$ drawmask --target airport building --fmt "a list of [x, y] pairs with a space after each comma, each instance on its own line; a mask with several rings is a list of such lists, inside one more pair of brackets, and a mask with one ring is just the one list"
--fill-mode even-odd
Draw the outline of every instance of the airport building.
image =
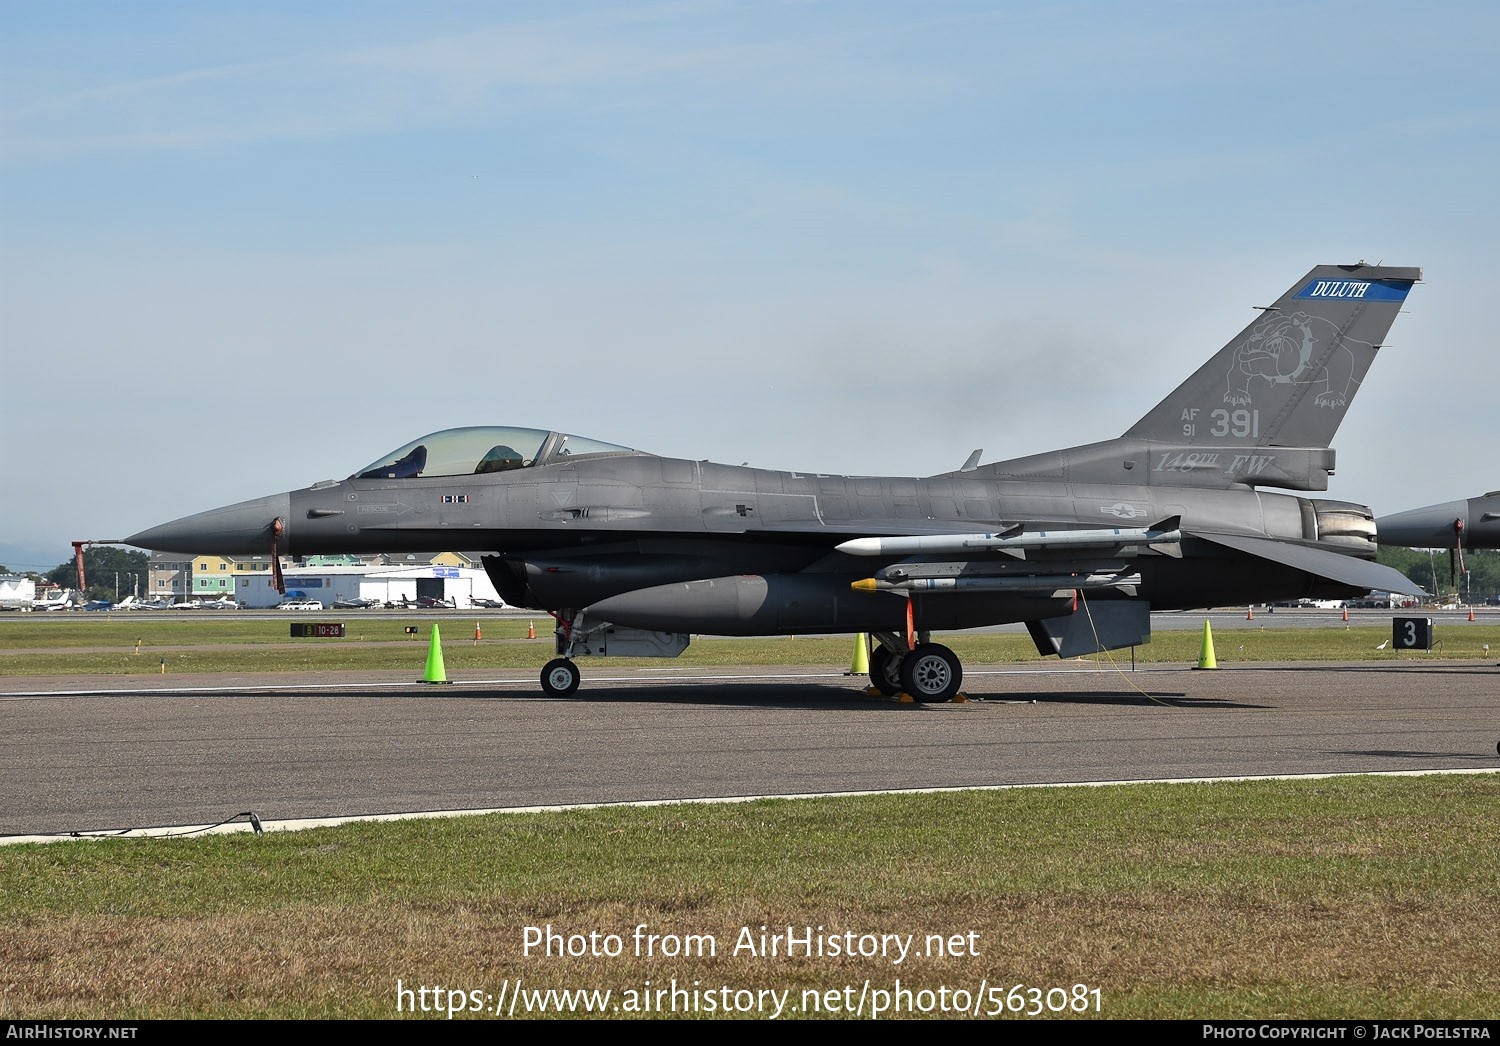
[[152, 553], [148, 578], [149, 599], [173, 602], [230, 599], [252, 608], [273, 607], [296, 592], [331, 607], [336, 599], [366, 598], [381, 603], [413, 602], [425, 598], [449, 602], [460, 610], [470, 607], [473, 600], [500, 600], [487, 575], [475, 559], [461, 553], [448, 552], [436, 554], [388, 554], [365, 556], [311, 556], [300, 559], [280, 557], [288, 596], [283, 596], [274, 586], [270, 556], [241, 557]]
[[177, 602], [191, 597], [191, 570], [193, 557], [177, 553], [152, 552], [149, 560], [147, 589], [145, 595], [146, 600], [165, 600]]
[[285, 599], [300, 598], [319, 601], [331, 609], [336, 599], [370, 599], [379, 604], [400, 604], [432, 599], [448, 603], [458, 609], [468, 609], [478, 600], [499, 601], [500, 597], [481, 567], [431, 564], [417, 566], [292, 566], [283, 569], [286, 591], [284, 596], [275, 589], [269, 575], [239, 577], [235, 598], [248, 608], [272, 608]]

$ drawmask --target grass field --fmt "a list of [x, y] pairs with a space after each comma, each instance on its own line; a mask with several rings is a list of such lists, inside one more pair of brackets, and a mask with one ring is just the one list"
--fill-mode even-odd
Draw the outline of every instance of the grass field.
[[[790, 992], [785, 1005], [801, 1008], [845, 987], [913, 991], [912, 1003], [981, 999], [981, 1012], [1033, 1004], [1013, 986], [1088, 990], [1081, 1015], [1070, 1008], [1048, 1016], [1414, 1018], [1492, 1017], [1500, 1008], [1498, 777], [1480, 776], [1026, 790], [604, 810], [349, 826], [303, 832], [0, 848], [0, 1017], [396, 1017], [396, 982], [467, 994], [557, 989], [609, 989], [617, 1007], [648, 984]], [[912, 936], [914, 953], [934, 934], [961, 946], [946, 957], [775, 957], [739, 950], [746, 928], [756, 943], [764, 932]], [[560, 938], [619, 937], [620, 956], [525, 954], [525, 927], [550, 927]], [[702, 956], [635, 956], [638, 925], [664, 942], [696, 936]]]
[[[258, 619], [157, 620], [141, 615], [126, 619], [31, 620], [15, 614], [0, 617], [0, 676], [161, 674], [164, 659], [166, 672], [331, 671], [421, 669], [435, 618], [345, 617], [347, 637], [333, 640], [291, 640], [287, 621]], [[1430, 653], [1376, 649], [1391, 637], [1389, 624], [1350, 627], [1238, 629], [1219, 633], [1215, 644], [1220, 663], [1305, 660], [1374, 661], [1486, 657], [1485, 644], [1500, 657], [1500, 624], [1464, 623], [1440, 628], [1441, 647]], [[483, 640], [473, 642], [474, 620], [456, 617], [439, 621], [448, 670], [537, 669], [552, 656], [551, 619], [536, 621], [537, 639], [526, 641], [527, 620], [510, 618], [482, 619]], [[761, 639], [697, 638], [676, 663], [684, 666], [743, 665], [849, 665], [852, 646], [850, 636]], [[994, 664], [1036, 660], [1038, 655], [1028, 635], [1018, 634], [951, 633], [940, 637], [968, 664]], [[1202, 633], [1196, 631], [1159, 631], [1134, 653], [1137, 663], [1194, 663], [1198, 659]], [[1128, 661], [1131, 652], [1118, 650], [1109, 656]], [[407, 625], [418, 629], [415, 638], [403, 632]]]

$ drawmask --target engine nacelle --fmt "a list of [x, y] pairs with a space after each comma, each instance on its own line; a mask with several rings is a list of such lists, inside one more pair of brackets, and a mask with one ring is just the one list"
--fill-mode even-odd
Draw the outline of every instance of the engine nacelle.
[[1375, 559], [1377, 550], [1375, 520], [1370, 508], [1358, 504], [1327, 500], [1309, 500], [1315, 519], [1315, 533], [1309, 536], [1323, 543], [1345, 546], [1356, 551], [1361, 558]]

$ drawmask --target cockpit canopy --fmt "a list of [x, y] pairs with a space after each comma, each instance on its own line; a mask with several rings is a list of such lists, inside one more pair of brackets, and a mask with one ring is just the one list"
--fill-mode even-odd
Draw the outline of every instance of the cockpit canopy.
[[529, 428], [477, 426], [445, 430], [424, 436], [394, 451], [354, 474], [350, 479], [393, 479], [461, 476], [515, 470], [587, 456], [638, 453], [632, 449], [572, 435]]

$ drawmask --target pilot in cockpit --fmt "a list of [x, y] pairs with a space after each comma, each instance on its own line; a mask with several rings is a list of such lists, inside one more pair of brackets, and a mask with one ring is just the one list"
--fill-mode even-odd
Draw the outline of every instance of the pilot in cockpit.
[[425, 445], [417, 445], [408, 454], [397, 460], [388, 464], [378, 466], [358, 474], [355, 478], [364, 479], [399, 479], [419, 477], [425, 469], [427, 460], [427, 449]]
[[503, 445], [497, 445], [489, 450], [480, 461], [474, 470], [474, 474], [481, 474], [508, 471], [524, 467], [525, 463], [520, 454], [509, 446]]

